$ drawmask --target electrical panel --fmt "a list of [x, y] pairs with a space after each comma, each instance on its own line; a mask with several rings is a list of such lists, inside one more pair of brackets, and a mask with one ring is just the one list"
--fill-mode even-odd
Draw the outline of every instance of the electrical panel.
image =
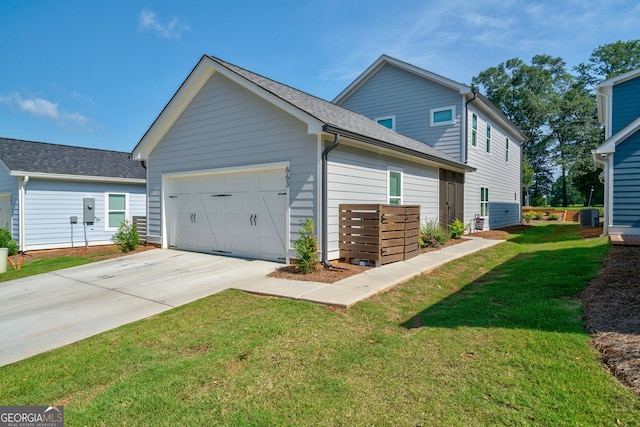
[[93, 224], [95, 220], [95, 198], [83, 198], [83, 222], [87, 224]]

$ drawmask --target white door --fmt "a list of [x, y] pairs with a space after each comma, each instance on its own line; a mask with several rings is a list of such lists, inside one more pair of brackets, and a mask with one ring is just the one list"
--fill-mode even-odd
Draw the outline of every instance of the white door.
[[178, 249], [217, 254], [281, 261], [285, 261], [286, 251], [286, 222], [288, 203], [286, 180], [286, 173], [283, 168], [263, 171], [214, 174], [190, 177], [171, 178], [167, 181], [169, 197], [167, 201], [169, 246]]

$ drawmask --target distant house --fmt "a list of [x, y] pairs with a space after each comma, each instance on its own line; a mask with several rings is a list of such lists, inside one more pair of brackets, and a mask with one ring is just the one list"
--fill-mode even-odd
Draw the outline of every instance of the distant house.
[[483, 219], [483, 227], [493, 229], [518, 224], [521, 220], [521, 172], [522, 146], [527, 137], [486, 98], [471, 87], [383, 54], [341, 93], [334, 99], [334, 103], [362, 114], [398, 132], [435, 148], [477, 170], [473, 173], [464, 175], [441, 169], [440, 174], [439, 204], [440, 210], [438, 217], [441, 224], [449, 224], [456, 218], [470, 224], [476, 216]]
[[593, 151], [594, 162], [605, 171], [600, 177], [604, 183], [604, 233], [614, 235], [640, 235], [640, 68], [601, 82], [596, 88], [598, 112], [600, 122], [605, 125], [605, 142]]
[[[145, 162], [147, 167], [148, 221], [148, 241], [170, 248], [234, 256], [281, 261], [294, 257], [293, 244], [297, 238], [301, 220], [314, 219], [325, 260], [339, 259], [338, 236], [338, 205], [343, 203], [414, 204], [421, 205], [423, 219], [437, 217], [439, 210], [438, 194], [443, 175], [460, 176], [475, 169], [458, 159], [426, 144], [393, 131], [366, 117], [216, 58], [204, 55], [135, 148], [131, 157]], [[512, 161], [518, 162], [517, 152]]]
[[111, 237], [124, 219], [131, 221], [133, 216], [146, 216], [145, 170], [139, 162], [130, 160], [130, 153], [85, 148], [4, 138], [0, 138], [0, 227], [8, 227], [22, 251], [89, 245], [112, 244]]

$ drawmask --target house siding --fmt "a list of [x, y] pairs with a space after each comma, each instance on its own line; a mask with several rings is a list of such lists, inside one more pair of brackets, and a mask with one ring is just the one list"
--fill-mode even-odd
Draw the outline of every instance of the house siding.
[[[640, 132], [636, 132], [616, 147], [614, 158], [613, 183], [614, 188], [613, 195], [613, 205], [612, 222], [614, 226], [629, 227], [640, 227], [640, 185], [638, 179], [638, 171], [640, 171]], [[639, 83], [640, 79], [636, 79]]]
[[[86, 235], [89, 245], [106, 244], [110, 243], [114, 231], [106, 231], [105, 193], [124, 193], [128, 195], [128, 221], [135, 215], [145, 216], [146, 212], [146, 197], [144, 185], [111, 184], [106, 183], [57, 181], [31, 178], [28, 183], [25, 192], [25, 250], [56, 248], [75, 246], [81, 246], [85, 244], [83, 217], [83, 199], [89, 197], [95, 199], [95, 210], [96, 220], [93, 225], [86, 225]], [[70, 224], [70, 216], [77, 216], [78, 224]]]
[[[500, 126], [496, 122], [488, 121], [486, 116], [480, 111], [471, 107], [471, 103], [469, 110], [468, 118], [469, 124], [468, 163], [478, 169], [474, 172], [466, 174], [465, 185], [465, 222], [470, 224], [476, 214], [480, 214], [481, 192], [482, 187], [489, 188], [489, 216], [485, 218], [484, 229], [495, 229], [520, 223], [521, 217], [521, 191], [520, 187], [521, 155], [521, 145]], [[476, 147], [471, 146], [471, 122], [473, 112], [478, 116], [478, 134]], [[491, 136], [490, 153], [486, 152], [486, 129], [487, 123], [491, 124]], [[509, 157], [506, 161], [506, 138], [509, 138]]]
[[[462, 159], [461, 145], [462, 125], [461, 119], [463, 110], [462, 97], [457, 91], [389, 64], [385, 64], [359, 88], [339, 105], [364, 115], [372, 119], [392, 115], [396, 116], [395, 130], [400, 133], [426, 143], [459, 160]], [[430, 109], [455, 106], [455, 123], [451, 125], [430, 126]]]
[[329, 258], [335, 259], [339, 258], [338, 239], [338, 213], [339, 205], [343, 203], [367, 203], [384, 204], [388, 203], [388, 170], [402, 171], [402, 203], [412, 205], [416, 204], [421, 206], [421, 222], [438, 219], [438, 194], [439, 172], [438, 168], [427, 166], [382, 154], [364, 151], [355, 147], [342, 144], [330, 153], [328, 164], [328, 236]]
[[11, 203], [12, 209], [10, 230], [15, 241], [18, 241], [19, 235], [19, 223], [18, 219], [19, 211], [19, 181], [17, 177], [11, 176], [9, 170], [2, 164], [0, 164], [0, 194], [11, 194]]
[[612, 106], [612, 130], [611, 135], [614, 135], [638, 117], [640, 116], [640, 103], [637, 102], [640, 97], [640, 78], [636, 78], [631, 80], [618, 84], [613, 87]]
[[317, 136], [308, 134], [306, 124], [216, 72], [198, 93], [150, 154], [148, 165], [148, 218], [149, 240], [156, 243], [162, 243], [162, 212], [161, 187], [163, 174], [210, 170], [231, 167], [248, 167], [266, 163], [289, 162], [289, 177], [290, 203], [289, 210], [290, 232], [289, 249], [298, 236], [297, 231], [301, 219], [317, 217]]

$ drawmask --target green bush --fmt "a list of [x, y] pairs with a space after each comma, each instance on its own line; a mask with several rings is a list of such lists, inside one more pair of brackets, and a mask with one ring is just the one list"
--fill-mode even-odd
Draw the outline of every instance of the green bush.
[[533, 214], [531, 213], [525, 213], [523, 216], [523, 218], [526, 223], [530, 223], [531, 219], [533, 218]]
[[129, 252], [135, 249], [139, 243], [140, 239], [139, 235], [133, 224], [129, 223], [127, 219], [123, 222], [122, 222], [117, 232], [112, 236], [112, 240], [120, 249], [123, 253]]
[[421, 227], [420, 234], [420, 247], [424, 248], [427, 247], [438, 247], [446, 243], [449, 237], [449, 236], [446, 230], [440, 226], [436, 220], [428, 220], [425, 225]]
[[301, 228], [299, 232], [300, 237], [294, 242], [294, 248], [297, 256], [296, 261], [296, 269], [306, 274], [309, 274], [318, 268], [318, 245], [314, 230], [314, 223], [312, 219], [307, 219], [301, 222]]
[[8, 255], [10, 256], [14, 255], [18, 253], [18, 244], [14, 241], [10, 232], [5, 226], [0, 229], [0, 247], [8, 248]]
[[543, 220], [544, 218], [544, 217], [541, 213], [537, 213], [533, 215], [533, 219], [536, 220]]
[[450, 227], [451, 238], [456, 239], [460, 239], [464, 233], [464, 232], [468, 230], [470, 226], [469, 225], [464, 223], [458, 219], [455, 219], [453, 223], [450, 224], [449, 229]]
[[553, 213], [549, 215], [547, 219], [551, 221], [554, 221], [559, 220], [559, 216], [557, 214]]

